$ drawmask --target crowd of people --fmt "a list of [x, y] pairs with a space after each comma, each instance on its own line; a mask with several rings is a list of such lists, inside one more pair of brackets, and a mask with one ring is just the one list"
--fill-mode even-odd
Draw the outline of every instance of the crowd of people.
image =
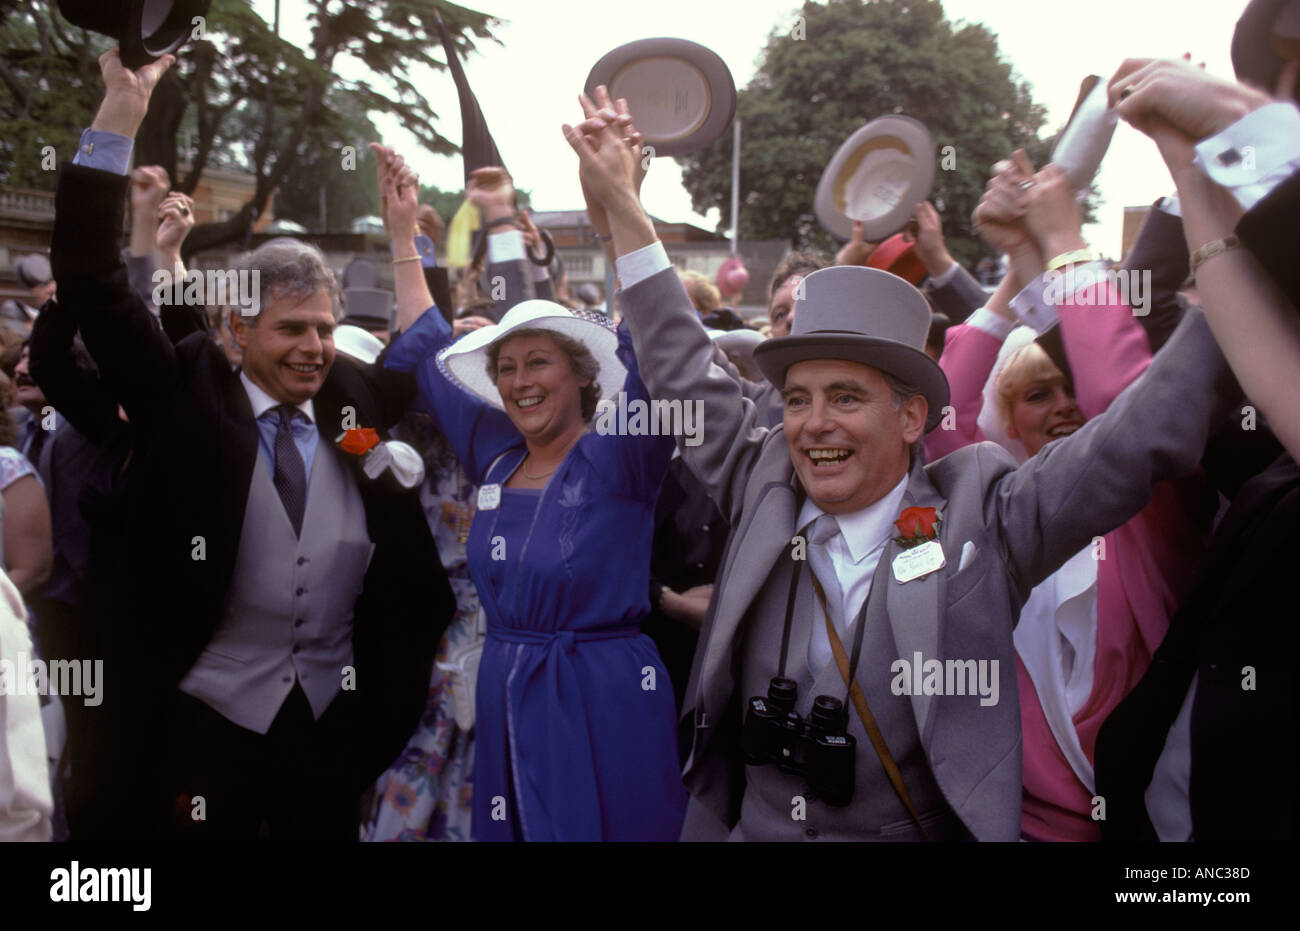
[[[1296, 65], [1225, 82], [1184, 61], [1127, 60], [1108, 81], [1110, 106], [1157, 145], [1177, 193], [1156, 201], [1129, 255], [1112, 266], [1085, 242], [1077, 196], [1056, 164], [1034, 167], [1020, 150], [994, 166], [972, 224], [996, 257], [970, 273], [947, 251], [939, 211], [923, 202], [898, 244], [864, 242], [860, 224], [836, 257], [790, 252], [767, 284], [767, 327], [752, 328], [702, 275], [678, 274], [639, 199], [647, 169], [634, 113], [600, 86], [561, 131], [575, 155], [590, 224], [618, 278], [611, 295], [571, 293], [560, 260], [537, 261], [544, 242], [499, 166], [474, 171], [466, 195], [480, 213], [485, 248], [450, 288], [436, 284], [439, 217], [418, 203], [419, 178], [394, 148], [373, 143], [394, 288], [375, 313], [310, 244], [274, 238], [237, 260], [236, 275], [254, 273], [259, 305], [157, 300], [156, 272], [178, 274], [195, 207], [155, 165], [129, 169], [132, 141], [170, 56], [131, 72], [112, 50], [100, 60], [107, 93], [73, 161], [60, 169], [51, 252], [19, 269], [40, 310], [6, 314], [0, 460], [4, 573], [0, 606], [0, 838], [187, 841], [1168, 840], [1295, 839], [1294, 655], [1300, 525], [1300, 266], [1294, 261], [1300, 182]], [[700, 430], [596, 429], [602, 410], [701, 410]], [[81, 672], [81, 692], [20, 688], [25, 659]], [[1139, 314], [1121, 276], [1145, 275], [1155, 284]]]

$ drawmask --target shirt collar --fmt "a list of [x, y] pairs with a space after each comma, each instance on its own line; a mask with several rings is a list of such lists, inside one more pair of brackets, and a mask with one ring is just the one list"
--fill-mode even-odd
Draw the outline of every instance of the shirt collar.
[[[239, 374], [241, 383], [249, 399], [255, 419], [259, 419], [268, 411], [282, 403], [277, 401], [261, 388], [251, 381], [242, 369]], [[300, 404], [296, 405], [297, 409], [304, 414], [311, 423], [315, 423], [313, 399], [309, 398]]]
[[[905, 473], [897, 484], [881, 498], [864, 508], [851, 513], [835, 515], [840, 532], [852, 560], [855, 564], [860, 563], [870, 554], [887, 542], [892, 534], [911, 473]], [[826, 512], [806, 498], [797, 522], [798, 527], [803, 528]]]

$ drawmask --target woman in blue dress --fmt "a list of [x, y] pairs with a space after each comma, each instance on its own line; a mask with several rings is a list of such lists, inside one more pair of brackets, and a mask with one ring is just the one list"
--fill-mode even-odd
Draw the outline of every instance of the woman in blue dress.
[[654, 644], [639, 628], [648, 611], [648, 575], [655, 500], [674, 447], [670, 435], [606, 435], [588, 430], [599, 400], [622, 396], [623, 404], [649, 400], [637, 372], [629, 335], [597, 314], [575, 314], [552, 302], [520, 299], [525, 296], [522, 237], [512, 223], [514, 190], [502, 169], [481, 169], [470, 182], [469, 197], [480, 208], [489, 236], [489, 276], [501, 276], [510, 309], [496, 326], [482, 327], [453, 344], [451, 328], [432, 304], [418, 263], [401, 261], [414, 252], [415, 186], [399, 158], [387, 152], [386, 207], [396, 249], [394, 272], [398, 300], [430, 308], [389, 349], [387, 367], [415, 371], [423, 401], [452, 444], [470, 481], [481, 486], [468, 543], [469, 568], [489, 621], [477, 689], [473, 832], [477, 840], [677, 840], [687, 800], [678, 769], [672, 688]]

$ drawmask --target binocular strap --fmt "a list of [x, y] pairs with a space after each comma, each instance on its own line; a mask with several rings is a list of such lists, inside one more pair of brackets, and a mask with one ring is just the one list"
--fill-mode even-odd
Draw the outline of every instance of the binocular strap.
[[[849, 695], [885, 771], [895, 791], [927, 841], [933, 840], [925, 829], [905, 785], [900, 771], [869, 708], [864, 692], [856, 681], [856, 672], [864, 633], [866, 606], [865, 601], [857, 619], [851, 663], [827, 610], [825, 592], [813, 573], [812, 575], [814, 588], [822, 607], [828, 636], [835, 661], [848, 688]], [[785, 662], [785, 641], [783, 637], [782, 670]], [[786, 637], [789, 631], [789, 613], [787, 613]]]

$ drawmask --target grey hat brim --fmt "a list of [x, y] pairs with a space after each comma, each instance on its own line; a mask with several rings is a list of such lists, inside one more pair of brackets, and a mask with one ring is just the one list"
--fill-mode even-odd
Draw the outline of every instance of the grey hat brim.
[[[935, 143], [927, 127], [916, 119], [900, 114], [891, 114], [873, 120], [853, 133], [838, 149], [824, 170], [815, 193], [814, 208], [818, 220], [827, 231], [841, 240], [851, 239], [854, 219], [862, 219], [864, 240], [878, 242], [901, 230], [912, 216], [916, 205], [928, 197], [935, 177]], [[847, 187], [865, 171], [863, 158], [874, 149], [893, 154], [889, 160], [893, 166], [880, 186], [897, 197], [892, 207], [874, 215], [855, 217], [849, 215], [853, 208], [843, 200], [848, 197]], [[886, 143], [890, 138], [902, 146], [908, 154]], [[907, 166], [902, 182], [897, 176], [905, 162]]]
[[892, 341], [863, 336], [858, 334], [822, 332], [795, 336], [785, 336], [766, 340], [754, 349], [754, 361], [766, 378], [778, 388], [784, 387], [786, 372], [794, 364], [805, 361], [833, 359], [859, 363], [885, 372], [903, 382], [924, 396], [929, 404], [925, 429], [927, 433], [938, 425], [950, 400], [949, 384], [941, 368], [925, 353]]
[[[648, 38], [623, 45], [607, 53], [591, 69], [585, 84], [585, 93], [594, 99], [596, 85], [605, 84], [612, 98], [626, 97], [646, 144], [652, 146], [658, 156], [682, 156], [710, 146], [725, 133], [735, 115], [738, 99], [733, 78], [727, 65], [717, 53], [703, 45], [680, 38]], [[654, 106], [653, 101], [661, 96], [664, 84], [671, 85], [673, 69], [685, 80], [683, 90], [688, 102], [692, 96], [684, 87], [699, 87], [703, 92], [696, 119], [688, 124], [674, 125], [679, 119], [683, 101], [670, 94], [668, 106]], [[634, 67], [644, 63], [654, 73], [654, 80], [650, 82]]]

